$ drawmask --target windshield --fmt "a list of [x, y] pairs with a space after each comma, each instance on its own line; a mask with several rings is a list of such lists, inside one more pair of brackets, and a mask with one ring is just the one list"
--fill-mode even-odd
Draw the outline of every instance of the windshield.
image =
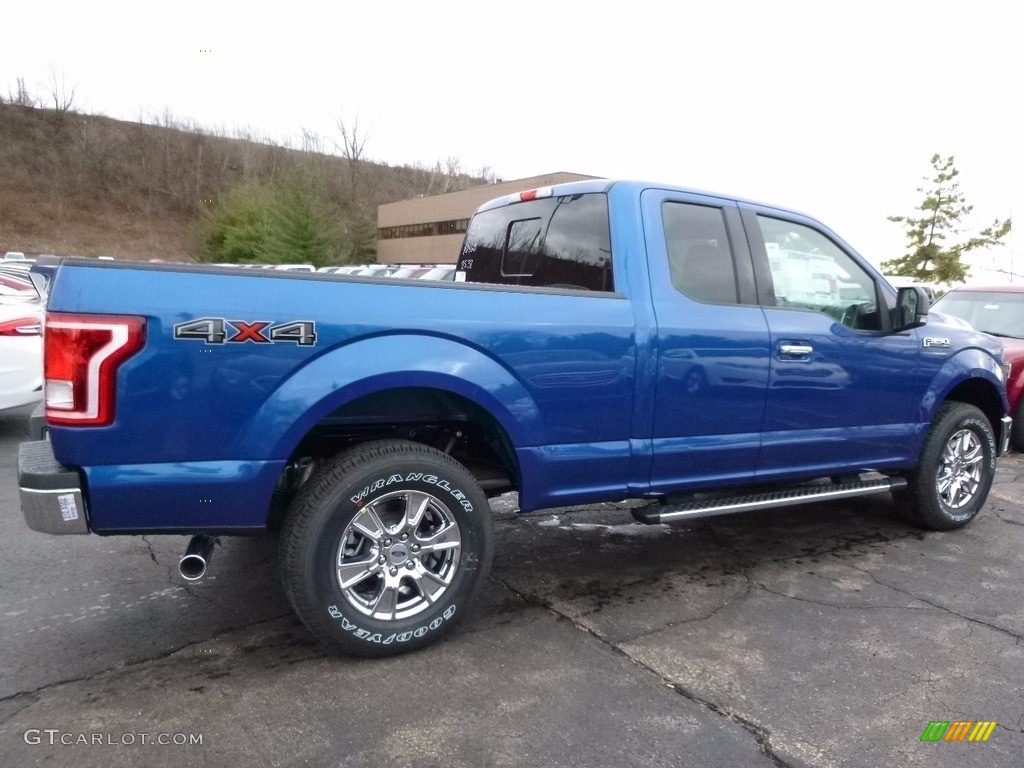
[[995, 335], [1024, 338], [1024, 293], [1007, 293], [995, 291], [954, 291], [941, 298], [932, 308], [936, 311], [955, 316], [969, 322], [975, 329]]

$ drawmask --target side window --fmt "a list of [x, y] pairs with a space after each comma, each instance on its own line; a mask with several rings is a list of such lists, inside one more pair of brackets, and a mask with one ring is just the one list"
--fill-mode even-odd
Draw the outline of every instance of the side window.
[[669, 201], [663, 204], [663, 217], [671, 280], [675, 288], [688, 297], [705, 303], [728, 304], [738, 303], [738, 290], [736, 273], [722, 209], [714, 207]]
[[881, 330], [881, 316], [878, 311], [875, 284], [871, 276], [844, 251], [820, 232], [801, 224], [759, 215], [758, 219], [767, 252], [777, 306], [822, 312], [850, 328], [864, 330]]
[[610, 239], [607, 199], [604, 193], [586, 193], [543, 198], [497, 207], [475, 214], [469, 226], [459, 260], [459, 270], [465, 273], [466, 282], [613, 291]]

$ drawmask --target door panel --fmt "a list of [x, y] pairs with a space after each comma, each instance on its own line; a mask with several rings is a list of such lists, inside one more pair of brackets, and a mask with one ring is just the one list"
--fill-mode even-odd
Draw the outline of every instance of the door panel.
[[749, 210], [743, 215], [755, 262], [760, 254], [767, 266], [758, 273], [771, 284], [762, 286], [761, 295], [770, 335], [771, 365], [758, 475], [806, 474], [819, 469], [873, 467], [896, 461], [913, 432], [911, 404], [917, 379], [918, 342], [915, 333], [892, 334], [886, 331], [886, 299], [874, 276], [821, 225], [801, 217], [786, 218], [775, 211], [752, 214]]
[[778, 473], [788, 468], [856, 464], [870, 466], [900, 456], [903, 443], [895, 437], [912, 434], [910, 403], [917, 351], [916, 339], [910, 334], [890, 335], [852, 331], [821, 312], [766, 308], [765, 313], [770, 330], [772, 357], [761, 460], [758, 473]]
[[646, 190], [642, 198], [653, 305], [657, 323], [657, 346], [651, 491], [664, 492], [753, 479], [757, 466], [769, 368], [768, 330], [762, 309], [754, 304], [756, 296], [751, 263], [737, 209], [734, 203], [702, 196]]

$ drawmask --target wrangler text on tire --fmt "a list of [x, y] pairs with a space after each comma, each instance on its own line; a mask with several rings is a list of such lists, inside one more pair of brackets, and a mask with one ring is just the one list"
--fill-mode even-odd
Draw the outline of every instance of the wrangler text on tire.
[[387, 655], [417, 649], [441, 638], [466, 611], [490, 566], [492, 541], [490, 511], [486, 498], [471, 474], [458, 461], [428, 446], [397, 439], [362, 444], [326, 461], [305, 484], [289, 510], [281, 535], [281, 568], [283, 584], [291, 604], [308, 628], [325, 644], [343, 652], [360, 655]]

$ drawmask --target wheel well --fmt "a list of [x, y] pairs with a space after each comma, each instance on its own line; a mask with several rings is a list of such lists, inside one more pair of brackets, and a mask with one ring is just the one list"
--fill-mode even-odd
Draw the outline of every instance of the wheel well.
[[296, 491], [307, 480], [319, 461], [359, 444], [378, 439], [404, 439], [430, 446], [449, 454], [466, 466], [488, 496], [519, 489], [520, 477], [518, 462], [511, 442], [502, 426], [489, 412], [466, 398], [446, 391], [427, 388], [396, 388], [367, 395], [338, 408], [312, 427], [299, 443], [289, 460], [276, 490], [270, 517], [270, 525], [276, 528]]
[[1003, 413], [1003, 403], [996, 388], [988, 382], [980, 379], [971, 379], [960, 384], [947, 395], [946, 400], [958, 401], [978, 407], [986, 416], [997, 435]]

